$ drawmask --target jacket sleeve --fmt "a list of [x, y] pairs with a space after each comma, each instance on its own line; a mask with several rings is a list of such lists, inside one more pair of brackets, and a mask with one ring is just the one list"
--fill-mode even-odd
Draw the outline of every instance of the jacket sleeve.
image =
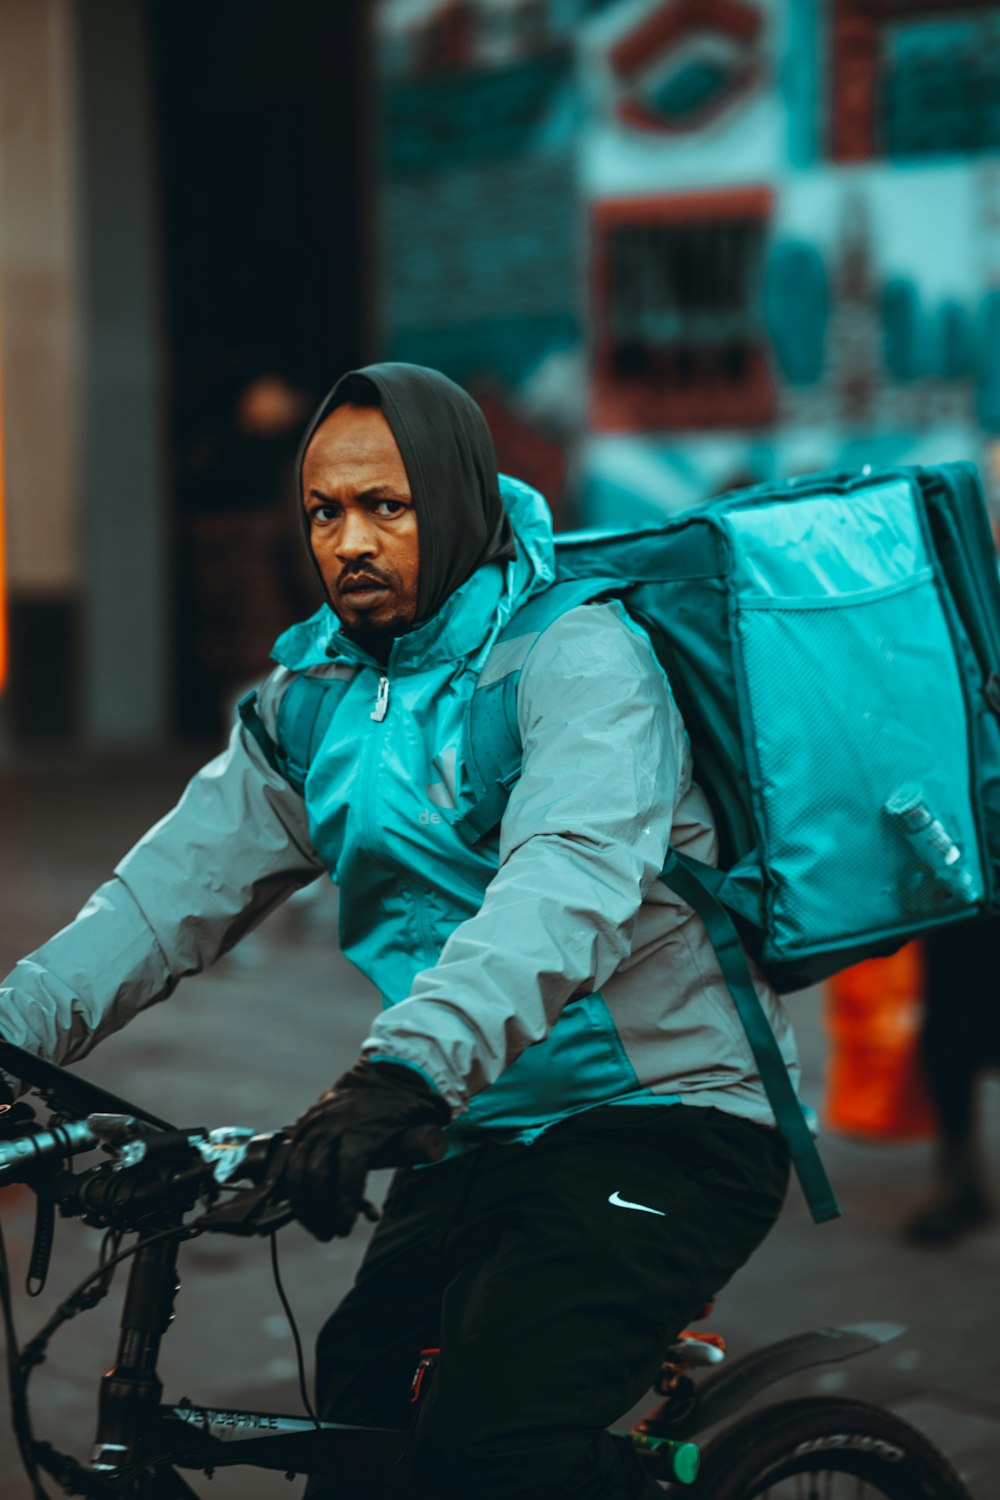
[[648, 640], [629, 625], [618, 605], [595, 605], [572, 610], [547, 629], [529, 656], [517, 689], [524, 762], [501, 824], [500, 865], [478, 913], [455, 928], [435, 965], [416, 976], [409, 998], [381, 1014], [363, 1048], [365, 1056], [405, 1061], [423, 1071], [456, 1111], [497, 1078], [525, 1049], [545, 1038], [569, 999], [599, 989], [629, 954], [635, 920], [646, 893], [661, 872], [670, 838], [674, 806], [690, 780], [690, 754], [683, 725]]
[[[176, 807], [142, 837], [69, 925], [15, 966], [0, 988], [0, 1036], [58, 1064], [83, 1057], [99, 1040], [172, 991], [181, 977], [206, 968], [291, 892], [315, 878], [323, 867], [310, 842], [302, 799], [268, 763], [254, 739], [238, 723], [226, 750], [192, 778]], [[276, 672], [261, 689], [261, 716], [273, 725], [273, 702], [282, 680]]]

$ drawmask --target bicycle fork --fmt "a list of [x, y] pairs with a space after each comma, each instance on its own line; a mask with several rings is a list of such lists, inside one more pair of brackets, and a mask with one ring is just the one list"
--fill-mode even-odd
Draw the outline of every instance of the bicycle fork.
[[173, 1302], [180, 1285], [176, 1272], [178, 1245], [176, 1238], [158, 1240], [152, 1235], [137, 1249], [131, 1266], [122, 1316], [116, 1362], [100, 1381], [97, 1432], [90, 1470], [107, 1475], [116, 1473], [139, 1457], [143, 1438], [157, 1412], [163, 1388], [155, 1370], [162, 1336], [173, 1320]]

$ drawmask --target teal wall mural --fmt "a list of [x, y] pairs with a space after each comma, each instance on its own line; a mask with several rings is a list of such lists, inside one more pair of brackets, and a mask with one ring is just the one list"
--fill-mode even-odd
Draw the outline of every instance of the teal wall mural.
[[382, 162], [379, 188], [381, 353], [443, 368], [485, 401], [508, 467], [535, 461], [567, 478], [559, 512], [564, 522], [632, 520], [694, 504], [735, 483], [892, 456], [895, 462], [982, 457], [1000, 422], [1000, 277], [1000, 3], [879, 10], [861, 49], [856, 25], [864, 0], [551, 0], [379, 0]]
[[891, 277], [882, 288], [882, 309], [885, 365], [889, 374], [898, 381], [907, 382], [918, 379], [926, 370], [925, 347], [925, 323], [919, 290], [911, 280], [901, 277]]
[[795, 386], [808, 386], [818, 381], [823, 371], [829, 308], [829, 291], [826, 265], [820, 252], [809, 242], [788, 240], [775, 242], [770, 253], [764, 288], [764, 315], [777, 363], [785, 379]]
[[959, 0], [944, 9], [953, 13], [898, 19], [886, 29], [884, 43], [883, 131], [887, 155], [899, 160], [1000, 151], [1000, 19], [982, 7], [969, 7], [965, 16]]
[[977, 389], [978, 395], [977, 409], [979, 420], [989, 433], [1000, 433], [1000, 290], [993, 289], [984, 296], [979, 306], [978, 329]]

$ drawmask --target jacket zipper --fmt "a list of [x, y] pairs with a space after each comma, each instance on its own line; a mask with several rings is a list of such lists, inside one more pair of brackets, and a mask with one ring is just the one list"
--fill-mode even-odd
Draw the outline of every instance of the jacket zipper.
[[[416, 886], [410, 886], [414, 901], [419, 931], [429, 963], [433, 962], [437, 946], [434, 942], [423, 893]], [[370, 720], [380, 723], [384, 721], [388, 712], [390, 692], [390, 678], [384, 674], [379, 677], [375, 704], [370, 714]], [[366, 795], [364, 799], [364, 806], [371, 806], [370, 787], [370, 780], [366, 777]]]
[[379, 677], [376, 703], [369, 717], [376, 722], [383, 722], [388, 712], [390, 685], [389, 679], [385, 674]]
[[[360, 803], [366, 844], [373, 851], [381, 845], [382, 830], [371, 816], [373, 801], [371, 793], [381, 749], [373, 744], [368, 747], [369, 752], [365, 760], [363, 774], [363, 787]], [[385, 720], [388, 711], [390, 685], [388, 675], [384, 673], [379, 676], [375, 705], [369, 714], [370, 720], [380, 724]]]

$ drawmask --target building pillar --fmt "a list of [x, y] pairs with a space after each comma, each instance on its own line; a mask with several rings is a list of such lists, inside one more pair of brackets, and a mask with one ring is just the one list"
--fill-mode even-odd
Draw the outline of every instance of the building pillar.
[[165, 541], [155, 182], [143, 6], [136, 0], [0, 0], [0, 323], [9, 676], [0, 705], [0, 723], [6, 740], [74, 739], [93, 746], [126, 747], [152, 742], [163, 733], [166, 678], [166, 545]]
[[86, 583], [83, 634], [82, 733], [89, 745], [125, 747], [151, 743], [164, 735], [167, 674], [167, 613], [169, 554], [162, 413], [163, 385], [158, 221], [145, 7], [134, 0], [77, 0], [76, 17], [80, 208], [81, 549]]
[[75, 202], [73, 17], [71, 0], [0, 0], [0, 313], [0, 342], [6, 602], [9, 667], [0, 707], [5, 740], [71, 735], [79, 709], [81, 570], [79, 526], [79, 374], [77, 364], [77, 234]]

